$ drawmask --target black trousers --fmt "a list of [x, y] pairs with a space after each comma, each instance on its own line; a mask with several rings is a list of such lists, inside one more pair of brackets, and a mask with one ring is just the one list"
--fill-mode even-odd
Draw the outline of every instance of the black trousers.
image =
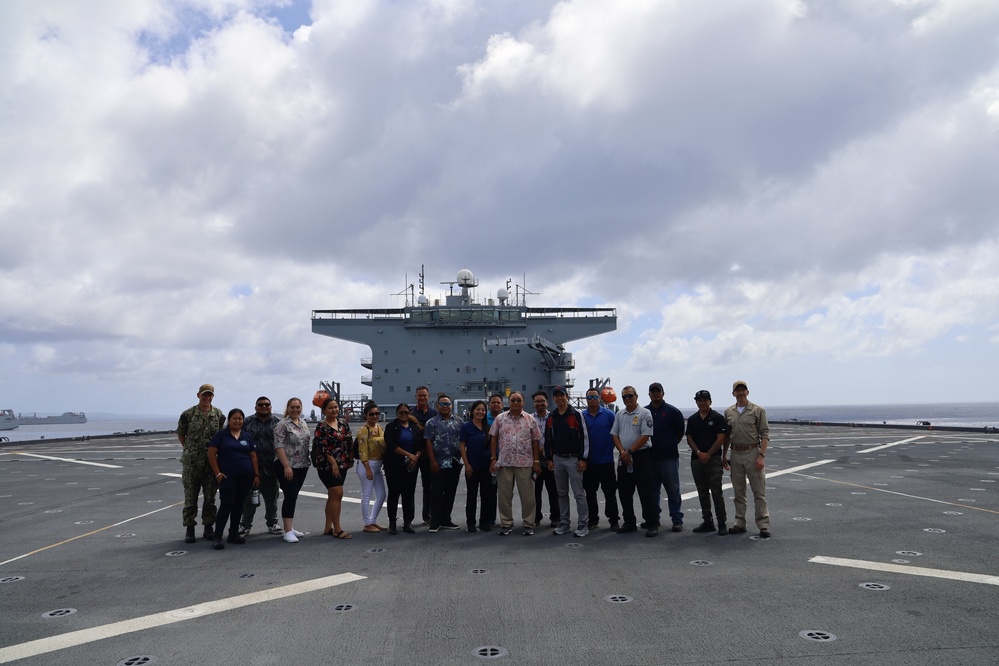
[[437, 473], [432, 474], [431, 495], [430, 526], [436, 526], [452, 522], [451, 516], [458, 484], [462, 469], [462, 465], [453, 463], [451, 468], [440, 468]]
[[542, 502], [543, 488], [547, 485], [547, 491], [551, 520], [557, 523], [560, 521], [560, 507], [555, 479], [553, 471], [549, 471], [547, 465], [547, 460], [541, 460], [541, 472], [535, 482], [535, 494], [536, 508], [535, 521], [536, 525], [540, 525], [543, 517], [542, 508]]
[[478, 523], [480, 527], [491, 526], [496, 521], [497, 499], [497, 487], [493, 482], [493, 478], [487, 466], [478, 470], [474, 470], [471, 476], [465, 476], [467, 493], [466, 500], [466, 522], [469, 527], [476, 526], [476, 511], [477, 497], [481, 499], [481, 514]]
[[295, 510], [298, 496], [310, 468], [292, 468], [293, 472], [293, 478], [289, 480], [285, 478], [283, 465], [276, 460], [274, 468], [281, 490], [284, 494], [284, 498], [282, 502], [281, 513], [282, 518], [293, 518], [295, 514]]
[[723, 464], [720, 456], [713, 456], [706, 465], [695, 458], [691, 460], [691, 469], [701, 507], [703, 521], [712, 522], [712, 498], [717, 519], [720, 524], [726, 523], [727, 517], [722, 487], [724, 472]]
[[228, 521], [231, 531], [234, 535], [238, 530], [239, 522], [242, 516], [243, 506], [247, 496], [252, 489], [253, 477], [252, 470], [242, 473], [228, 474], [218, 487], [220, 500], [220, 504], [217, 513], [214, 527], [216, 534], [221, 535]]
[[605, 517], [611, 522], [618, 522], [620, 517], [617, 496], [618, 485], [615, 473], [615, 465], [612, 461], [608, 463], [588, 464], [583, 476], [583, 483], [587, 501], [590, 524], [598, 522], [599, 510], [597, 491], [602, 488], [605, 501]]
[[653, 485], [651, 453], [650, 447], [638, 451], [632, 456], [633, 466], [633, 472], [628, 472], [626, 466], [619, 463], [618, 468], [618, 485], [624, 526], [637, 526], [637, 522], [633, 504], [633, 496], [637, 490], [641, 506], [643, 520], [650, 526], [659, 526], [659, 514], [655, 496], [655, 489]]
[[415, 517], [415, 491], [417, 479], [417, 471], [408, 472], [404, 465], [385, 465], [384, 468], [388, 490], [387, 495], [387, 512], [390, 523], [395, 524], [397, 520], [397, 511], [400, 498], [402, 503], [404, 524], [411, 524]]

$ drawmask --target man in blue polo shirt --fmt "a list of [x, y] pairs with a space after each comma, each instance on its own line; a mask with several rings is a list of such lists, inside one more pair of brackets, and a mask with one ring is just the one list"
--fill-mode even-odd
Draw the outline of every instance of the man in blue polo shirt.
[[614, 444], [611, 434], [616, 414], [601, 404], [599, 390], [591, 388], [586, 393], [587, 410], [583, 414], [587, 428], [590, 448], [589, 459], [583, 475], [583, 483], [588, 509], [588, 526], [590, 530], [597, 528], [599, 523], [599, 508], [597, 498], [597, 491], [602, 488], [605, 501], [605, 515], [609, 521], [611, 530], [616, 532], [619, 527], [619, 512], [617, 498], [617, 482], [615, 474], [614, 453]]
[[671, 519], [673, 533], [682, 531], [683, 518], [679, 479], [679, 460], [678, 443], [683, 440], [685, 429], [685, 421], [683, 415], [677, 408], [663, 400], [664, 392], [662, 384], [655, 382], [649, 386], [650, 404], [645, 407], [651, 412], [653, 419], [652, 452], [652, 479], [655, 490], [655, 499], [658, 516], [662, 513], [661, 498], [662, 487], [666, 488], [669, 515]]

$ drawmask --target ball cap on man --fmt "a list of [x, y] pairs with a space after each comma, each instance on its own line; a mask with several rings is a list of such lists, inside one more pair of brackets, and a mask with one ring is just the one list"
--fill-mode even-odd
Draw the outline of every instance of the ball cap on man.
[[733, 383], [733, 391], [736, 390], [740, 387], [744, 388], [748, 391], [748, 386], [745, 380], [738, 380]]
[[707, 390], [700, 390], [696, 392], [694, 397], [695, 401], [702, 399], [711, 400], [711, 393]]
[[664, 391], [662, 384], [658, 382], [653, 382], [649, 387], [649, 392], [657, 391], [661, 392], [665, 392]]
[[200, 386], [198, 392], [198, 396], [207, 393], [214, 395], [215, 391], [213, 385], [209, 384], [204, 384]]
[[552, 391], [553, 396], [558, 394], [567, 395], [567, 392], [563, 386], [555, 386]]

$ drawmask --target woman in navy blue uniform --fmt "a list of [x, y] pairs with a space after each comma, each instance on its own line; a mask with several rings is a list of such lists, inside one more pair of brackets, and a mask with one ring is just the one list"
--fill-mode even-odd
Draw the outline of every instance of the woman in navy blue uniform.
[[471, 419], [462, 425], [459, 437], [459, 447], [464, 466], [467, 492], [466, 507], [466, 526], [468, 532], [476, 532], [476, 503], [477, 497], [481, 499], [481, 513], [477, 529], [489, 531], [495, 520], [497, 489], [490, 472], [491, 453], [488, 440], [487, 407], [485, 401], [475, 401], [470, 410]]
[[230, 411], [227, 418], [227, 426], [218, 431], [211, 440], [208, 447], [208, 461], [215, 475], [219, 490], [220, 502], [215, 523], [213, 549], [224, 549], [223, 530], [228, 521], [229, 533], [227, 541], [234, 544], [244, 544], [246, 539], [238, 535], [238, 528], [244, 502], [251, 489], [259, 486], [260, 477], [255, 448], [248, 432], [243, 431], [244, 412], [236, 407]]

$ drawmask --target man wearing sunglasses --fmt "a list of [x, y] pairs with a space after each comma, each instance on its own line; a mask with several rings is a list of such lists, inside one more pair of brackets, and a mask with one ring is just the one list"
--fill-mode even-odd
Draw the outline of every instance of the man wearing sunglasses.
[[596, 492], [601, 489], [605, 500], [605, 515], [609, 521], [611, 531], [619, 531], [619, 514], [617, 498], [617, 482], [615, 474], [614, 454], [615, 448], [611, 433], [615, 419], [615, 413], [602, 405], [599, 390], [592, 388], [586, 392], [587, 409], [583, 415], [586, 423], [590, 447], [589, 459], [583, 477], [583, 482], [588, 510], [588, 529], [593, 530], [599, 526], [599, 506]]
[[[260, 474], [259, 494], [265, 504], [265, 519], [268, 533], [276, 535], [284, 534], [278, 525], [277, 514], [278, 481], [274, 474], [273, 465], [275, 460], [274, 439], [274, 429], [280, 419], [272, 413], [271, 400], [265, 396], [260, 396], [255, 403], [255, 414], [244, 421], [243, 430], [249, 433], [256, 449]], [[241, 520], [239, 536], [244, 537], [250, 532], [257, 505], [253, 504], [252, 497], [248, 496], [245, 503]]]
[[646, 527], [646, 537], [658, 536], [658, 507], [655, 503], [655, 495], [652, 483], [651, 437], [653, 433], [654, 423], [651, 413], [639, 404], [637, 390], [632, 386], [627, 386], [621, 391], [625, 409], [617, 414], [612, 431], [612, 438], [619, 453], [618, 483], [624, 521], [617, 533], [636, 532], [638, 528], [633, 502], [634, 495], [637, 490]]
[[430, 532], [435, 533], [441, 528], [452, 530], [456, 530], [460, 527], [452, 521], [451, 515], [462, 468], [459, 448], [461, 420], [452, 414], [452, 398], [443, 394], [438, 397], [436, 416], [428, 420], [423, 434], [431, 473]]

